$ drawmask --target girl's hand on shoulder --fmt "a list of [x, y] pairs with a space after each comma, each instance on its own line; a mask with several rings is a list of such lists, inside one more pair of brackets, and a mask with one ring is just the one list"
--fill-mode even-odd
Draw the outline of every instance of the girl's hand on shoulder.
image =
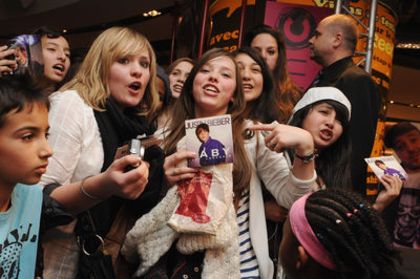
[[296, 153], [301, 154], [306, 154], [313, 153], [314, 148], [314, 144], [313, 139], [310, 133], [303, 129], [293, 126], [276, 123], [272, 123], [270, 124], [257, 124], [250, 127], [251, 130], [260, 131], [265, 135], [265, 143], [268, 148], [273, 151], [280, 152], [287, 148], [295, 149]]
[[177, 183], [182, 180], [189, 179], [193, 178], [198, 169], [187, 167], [186, 161], [189, 159], [193, 159], [197, 157], [196, 153], [189, 151], [178, 151], [173, 154], [165, 158], [165, 161], [163, 166], [167, 185], [171, 187]]
[[142, 194], [148, 182], [149, 170], [149, 165], [147, 161], [142, 161], [139, 157], [132, 155], [128, 155], [114, 161], [107, 170], [103, 173], [104, 185], [106, 187], [100, 187], [109, 194], [128, 199], [136, 199]]
[[401, 179], [397, 176], [388, 175], [384, 175], [378, 179], [384, 187], [384, 190], [380, 191], [373, 206], [373, 208], [380, 212], [384, 210], [387, 206], [399, 196], [403, 183]]

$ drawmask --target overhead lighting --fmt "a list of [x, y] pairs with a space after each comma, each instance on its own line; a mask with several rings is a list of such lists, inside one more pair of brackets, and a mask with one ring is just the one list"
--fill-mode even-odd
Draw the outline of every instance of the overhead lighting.
[[398, 43], [396, 46], [396, 48], [401, 49], [420, 49], [420, 43]]
[[152, 11], [144, 12], [143, 15], [145, 17], [155, 17], [161, 15], [161, 12], [160, 12], [156, 10], [150, 10]]
[[67, 29], [63, 29], [62, 32], [63, 33], [67, 33]]

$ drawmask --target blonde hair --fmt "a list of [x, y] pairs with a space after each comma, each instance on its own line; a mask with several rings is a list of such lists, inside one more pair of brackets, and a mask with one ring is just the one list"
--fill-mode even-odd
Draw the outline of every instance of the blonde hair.
[[156, 87], [156, 58], [152, 47], [149, 42], [143, 35], [132, 29], [125, 27], [112, 27], [101, 33], [95, 40], [89, 50], [78, 72], [75, 77], [62, 87], [60, 91], [71, 89], [76, 90], [83, 100], [92, 108], [99, 111], [103, 111], [107, 100], [111, 95], [107, 82], [111, 66], [117, 60], [122, 57], [133, 55], [137, 55], [146, 49], [150, 58], [150, 78], [144, 96], [139, 105], [142, 114], [147, 115], [150, 120], [157, 108], [159, 97]]

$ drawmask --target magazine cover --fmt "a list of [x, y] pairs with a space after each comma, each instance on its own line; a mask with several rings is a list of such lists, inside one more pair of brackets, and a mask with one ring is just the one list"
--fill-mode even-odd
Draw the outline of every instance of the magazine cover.
[[44, 67], [41, 42], [39, 35], [27, 34], [23, 34], [14, 38], [9, 41], [9, 48], [12, 48], [16, 50], [16, 54], [6, 58], [16, 60], [18, 67], [12, 74], [17, 75], [28, 73], [34, 81], [35, 83], [39, 84], [43, 82], [44, 72]]
[[382, 156], [380, 157], [365, 158], [365, 160], [368, 164], [377, 177], [380, 177], [385, 174], [401, 177], [399, 178], [403, 181], [407, 179], [407, 174], [394, 156]]
[[190, 159], [187, 166], [197, 168], [201, 166], [205, 166], [214, 165], [222, 163], [233, 163], [233, 143], [232, 134], [231, 115], [223, 115], [219, 116], [206, 118], [199, 118], [185, 121], [186, 135], [186, 144], [188, 150], [197, 153], [197, 159]]

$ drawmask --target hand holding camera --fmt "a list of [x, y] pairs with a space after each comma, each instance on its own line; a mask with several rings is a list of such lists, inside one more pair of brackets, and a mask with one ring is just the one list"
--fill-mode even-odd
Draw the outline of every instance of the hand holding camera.
[[18, 67], [18, 63], [16, 60], [16, 49], [5, 45], [6, 46], [0, 46], [0, 76], [13, 74], [15, 70], [16, 71]]
[[[127, 155], [133, 155], [138, 157], [143, 160], [145, 151], [145, 148], [142, 146], [141, 141], [142, 140], [135, 138], [137, 139], [131, 139], [128, 145], [128, 150]], [[126, 167], [125, 171], [127, 172], [133, 169], [138, 167], [141, 163], [141, 161], [136, 165], [131, 165], [127, 167]]]

